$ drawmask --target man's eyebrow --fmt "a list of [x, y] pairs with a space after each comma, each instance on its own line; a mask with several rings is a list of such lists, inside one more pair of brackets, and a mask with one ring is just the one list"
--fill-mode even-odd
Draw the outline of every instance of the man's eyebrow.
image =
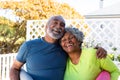
[[55, 18], [52, 20], [57, 21], [62, 21], [62, 22], [65, 26], [65, 22], [64, 21], [60, 19]]
[[59, 19], [55, 19], [57, 18], [53, 19], [55, 21], [59, 21]]
[[63, 20], [58, 18], [55, 18], [52, 20], [56, 21], [60, 21], [65, 22]]

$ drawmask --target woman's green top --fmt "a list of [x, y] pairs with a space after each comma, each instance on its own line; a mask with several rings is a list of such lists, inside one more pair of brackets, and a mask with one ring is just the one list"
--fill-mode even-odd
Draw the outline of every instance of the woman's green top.
[[120, 74], [119, 70], [109, 57], [107, 57], [103, 59], [98, 59], [96, 56], [96, 50], [92, 48], [86, 48], [82, 49], [82, 52], [80, 57], [79, 62], [77, 65], [73, 64], [69, 58], [68, 59], [65, 73], [64, 78], [64, 80], [96, 80], [96, 78], [102, 70], [106, 70], [106, 71], [110, 72], [111, 76], [111, 80], [117, 80], [119, 75], [120, 75]]

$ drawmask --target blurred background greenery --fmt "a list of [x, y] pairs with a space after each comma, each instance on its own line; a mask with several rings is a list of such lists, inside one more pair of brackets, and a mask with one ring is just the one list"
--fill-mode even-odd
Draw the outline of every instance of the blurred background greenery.
[[[114, 61], [115, 60], [115, 56], [114, 53], [109, 53], [108, 56], [108, 58], [109, 56], [111, 60]], [[119, 61], [120, 63], [120, 55], [117, 56], [117, 61]]]

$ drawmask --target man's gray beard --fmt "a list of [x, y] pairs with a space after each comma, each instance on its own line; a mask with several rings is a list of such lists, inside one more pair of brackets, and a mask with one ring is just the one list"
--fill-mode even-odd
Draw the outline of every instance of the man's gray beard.
[[59, 39], [63, 36], [62, 32], [59, 34], [54, 34], [48, 27], [47, 32], [47, 33], [51, 38], [55, 39]]

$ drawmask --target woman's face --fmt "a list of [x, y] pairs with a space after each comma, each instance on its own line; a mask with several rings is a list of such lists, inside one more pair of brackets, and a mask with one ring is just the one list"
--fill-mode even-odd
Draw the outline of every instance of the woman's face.
[[72, 33], [68, 32], [66, 32], [62, 38], [61, 37], [60, 44], [64, 50], [68, 53], [76, 51], [80, 49], [80, 43]]

